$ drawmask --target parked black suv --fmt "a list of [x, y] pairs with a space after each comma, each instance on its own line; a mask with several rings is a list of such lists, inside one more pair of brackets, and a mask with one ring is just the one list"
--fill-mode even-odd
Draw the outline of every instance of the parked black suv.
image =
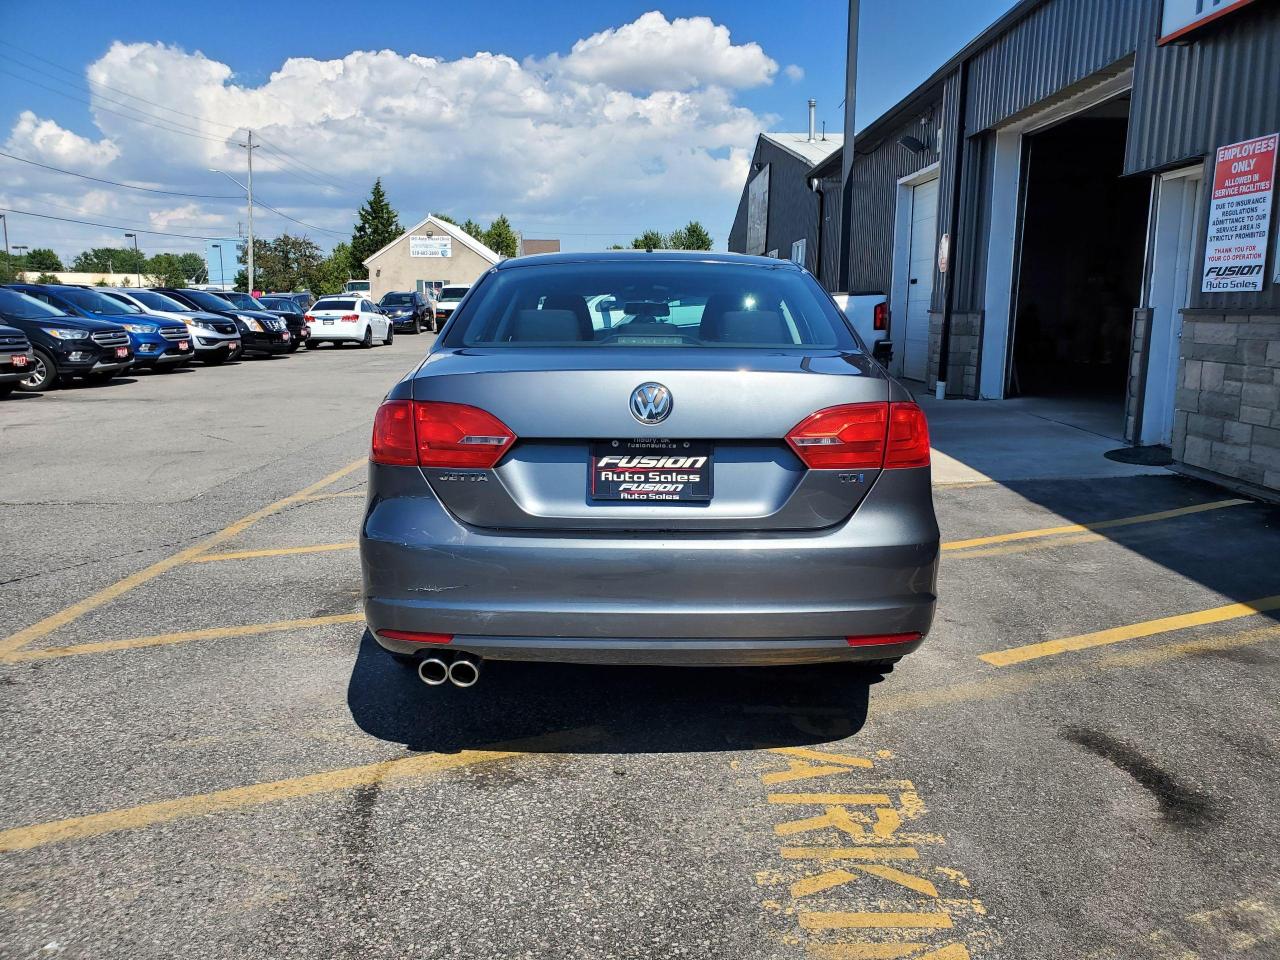
[[0, 325], [0, 398], [8, 396], [21, 381], [30, 375], [34, 360], [28, 338], [22, 330], [15, 327]]
[[242, 310], [220, 295], [212, 292], [192, 289], [156, 287], [152, 289], [200, 311], [214, 313], [235, 320], [239, 327], [244, 355], [271, 355], [289, 352], [293, 338], [284, 322], [268, 314]]
[[285, 320], [294, 341], [291, 352], [302, 346], [310, 336], [310, 329], [305, 320], [304, 312], [293, 299], [288, 297], [266, 296], [253, 298], [241, 293], [224, 295], [238, 307], [247, 307], [249, 302], [256, 304], [255, 310], [265, 311], [273, 316]]
[[51, 389], [61, 381], [71, 377], [79, 377], [102, 382], [128, 369], [134, 360], [128, 333], [121, 325], [63, 314], [48, 304], [15, 290], [0, 287], [0, 321], [22, 331], [30, 341], [33, 359], [28, 376], [19, 383], [22, 390], [38, 392]]
[[420, 292], [403, 292], [393, 291], [383, 295], [378, 305], [392, 321], [397, 332], [402, 331], [418, 335], [424, 328], [436, 333], [439, 328], [433, 301]]

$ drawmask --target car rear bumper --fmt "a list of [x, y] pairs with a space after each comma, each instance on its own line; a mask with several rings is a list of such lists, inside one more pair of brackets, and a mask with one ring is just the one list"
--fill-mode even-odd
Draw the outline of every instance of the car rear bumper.
[[927, 634], [934, 616], [939, 545], [927, 469], [888, 471], [879, 478], [855, 514], [842, 524], [822, 530], [784, 533], [587, 533], [566, 531], [508, 534], [463, 525], [444, 509], [414, 467], [371, 466], [370, 499], [360, 538], [367, 626], [381, 645], [402, 654], [424, 649], [424, 645], [379, 636], [385, 630], [454, 635], [447, 648], [496, 659], [703, 665], [801, 663], [898, 657], [915, 649], [921, 640], [851, 647], [846, 637]]

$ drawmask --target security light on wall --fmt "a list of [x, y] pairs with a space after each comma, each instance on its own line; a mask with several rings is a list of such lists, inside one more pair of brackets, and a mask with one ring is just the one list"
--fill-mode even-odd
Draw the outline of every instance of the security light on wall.
[[917, 154], [924, 152], [928, 149], [927, 145], [915, 136], [907, 135], [902, 137], [897, 141], [899, 145], [911, 152]]

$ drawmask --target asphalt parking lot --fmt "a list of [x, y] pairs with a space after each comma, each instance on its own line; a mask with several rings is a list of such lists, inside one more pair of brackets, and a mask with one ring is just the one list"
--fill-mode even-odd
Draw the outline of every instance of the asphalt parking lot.
[[363, 635], [357, 555], [369, 421], [381, 395], [423, 353], [427, 337], [399, 337], [389, 349], [333, 351], [19, 397], [0, 403], [0, 697], [5, 761], [0, 772], [0, 957], [354, 957], [1079, 958], [1125, 960], [1280, 956], [1280, 696], [1280, 511], [1168, 473], [1092, 477], [1077, 465], [1061, 478], [945, 483], [934, 489], [945, 542], [939, 619], [926, 646], [884, 678], [841, 667], [680, 671], [491, 663], [475, 689], [426, 688]]

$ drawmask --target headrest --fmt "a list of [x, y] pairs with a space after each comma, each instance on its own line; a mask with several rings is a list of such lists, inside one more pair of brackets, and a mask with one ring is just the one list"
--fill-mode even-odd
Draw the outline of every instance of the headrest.
[[520, 342], [579, 342], [583, 340], [579, 319], [571, 309], [523, 309], [518, 312], [511, 330], [510, 340]]
[[752, 310], [748, 311], [731, 311], [724, 313], [719, 322], [716, 339], [727, 342], [738, 343], [751, 343], [777, 345], [790, 344], [794, 342], [789, 329], [780, 314], [774, 311]]

